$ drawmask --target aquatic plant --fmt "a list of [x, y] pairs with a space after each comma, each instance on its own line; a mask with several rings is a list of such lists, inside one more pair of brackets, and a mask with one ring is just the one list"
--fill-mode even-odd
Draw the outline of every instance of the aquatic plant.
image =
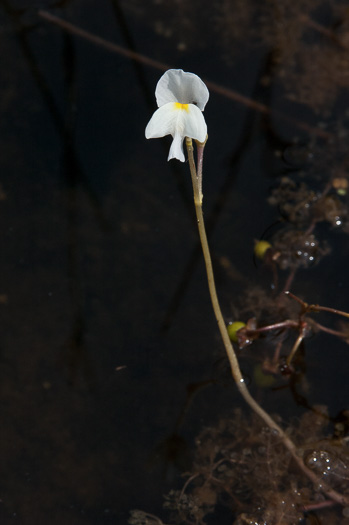
[[[255, 241], [255, 255], [262, 263], [263, 271], [269, 270], [271, 282], [269, 289], [259, 286], [247, 286], [238, 299], [235, 308], [233, 321], [245, 324], [235, 335], [240, 349], [252, 346], [256, 350], [255, 342], [268, 342], [267, 354], [262, 363], [262, 369], [275, 375], [282, 374], [292, 375], [296, 369], [291, 364], [303, 342], [318, 333], [327, 333], [348, 343], [348, 321], [341, 320], [335, 328], [318, 321], [319, 313], [328, 312], [345, 319], [349, 317], [348, 313], [331, 307], [308, 303], [305, 299], [305, 292], [300, 290], [301, 298], [290, 292], [294, 285], [298, 272], [303, 269], [312, 269], [331, 254], [335, 256], [335, 251], [323, 233], [334, 230], [347, 234], [349, 230], [348, 203], [347, 186], [348, 188], [346, 147], [339, 136], [322, 149], [313, 145], [309, 148], [301, 145], [286, 148], [283, 154], [291, 173], [282, 174], [272, 188], [267, 202], [279, 210], [279, 218], [271, 230], [267, 232], [266, 239]], [[301, 164], [301, 169], [294, 171], [297, 164]], [[270, 356], [270, 349], [274, 349], [273, 357]]]
[[[164, 506], [169, 515], [167, 522], [195, 525], [206, 523], [206, 518], [212, 523], [219, 523], [219, 511], [225, 507], [230, 509], [235, 518], [234, 525], [260, 525], [304, 523], [304, 515], [321, 509], [327, 524], [347, 524], [348, 507], [344, 509], [341, 517], [333, 511], [334, 502], [322, 495], [322, 482], [331, 485], [347, 497], [349, 496], [349, 453], [347, 439], [336, 432], [336, 427], [340, 434], [341, 424], [336, 424], [334, 434], [329, 433], [327, 408], [323, 406], [315, 406], [313, 412], [307, 411], [299, 420], [289, 425], [286, 431], [298, 448], [298, 452], [310, 469], [316, 472], [319, 482], [318, 486], [310, 482], [305, 473], [296, 469], [290, 453], [286, 452], [281, 437], [263, 423], [260, 417], [253, 415], [249, 417], [240, 409], [235, 409], [230, 419], [221, 419], [216, 425], [204, 428], [195, 440], [195, 456], [191, 470], [185, 474], [186, 482], [181, 490], [172, 490], [165, 498]], [[129, 523], [133, 525], [146, 525], [165, 524], [160, 519], [141, 511], [132, 511]]]
[[[223, 504], [230, 507], [236, 515], [235, 524], [249, 523], [253, 524], [298, 523], [304, 518], [304, 511], [310, 511], [319, 508], [331, 508], [334, 504], [321, 495], [321, 488], [310, 483], [307, 477], [294, 468], [291, 454], [286, 453], [280, 436], [265, 425], [259, 417], [251, 416], [246, 423], [246, 415], [240, 409], [236, 409], [232, 418], [220, 420], [217, 425], [203, 429], [196, 440], [196, 452], [193, 467], [181, 492], [172, 492], [165, 502], [165, 507], [176, 511], [184, 523], [200, 523], [199, 514], [193, 520], [193, 509], [176, 508], [176, 502], [182, 500], [184, 495], [195, 500], [197, 507], [205, 514], [215, 514], [215, 507]], [[328, 420], [326, 408], [318, 405], [314, 412], [306, 412], [298, 423], [291, 424], [287, 429], [308, 467], [315, 471], [319, 478], [319, 486], [324, 480], [347, 496], [349, 492], [348, 486], [349, 472], [348, 464], [349, 453], [346, 441], [323, 436]]]
[[[190, 123], [197, 119], [196, 113], [187, 114], [186, 106], [195, 101], [200, 101], [199, 106], [204, 107], [208, 97], [196, 75], [185, 73], [181, 70], [170, 70], [160, 79], [156, 92], [159, 108], [148, 125], [146, 131], [146, 138], [158, 137], [168, 134], [172, 134], [174, 139], [170, 152], [169, 159], [174, 157], [184, 161], [184, 154], [180, 147], [185, 136], [193, 190], [195, 208], [199, 233], [206, 269], [209, 291], [213, 308], [235, 383], [242, 397], [267, 427], [275, 442], [268, 445], [274, 450], [277, 444], [286, 448], [288, 452], [288, 459], [284, 459], [288, 465], [292, 459], [307, 478], [331, 500], [344, 505], [349, 505], [349, 495], [339, 491], [324, 479], [320, 479], [318, 474], [311, 466], [311, 462], [303, 460], [298, 447], [289, 433], [285, 431], [275, 419], [271, 417], [251, 395], [241, 372], [238, 360], [222, 314], [216, 290], [210, 253], [207, 238], [202, 208], [203, 195], [202, 190], [203, 164], [203, 157], [206, 140], [202, 140], [204, 127], [201, 119], [195, 121], [200, 127], [199, 131]], [[248, 335], [252, 333], [251, 326], [246, 325], [238, 331]], [[196, 141], [197, 153], [197, 167], [194, 158], [194, 150], [192, 138]], [[193, 502], [188, 502], [186, 506], [191, 509], [189, 513], [193, 514], [193, 508], [198, 508]], [[196, 516], [193, 523], [201, 523], [202, 517], [200, 509], [200, 516]], [[276, 472], [270, 472], [270, 479], [274, 480]], [[296, 345], [291, 354], [291, 360], [298, 347]], [[276, 468], [272, 461], [267, 460], [269, 464]], [[276, 488], [270, 487], [270, 494]], [[205, 92], [205, 102], [201, 100]], [[210, 503], [214, 504], [214, 496]], [[160, 122], [163, 117], [165, 122]], [[264, 252], [269, 252], [269, 247]], [[183, 499], [179, 498], [182, 505]], [[301, 335], [297, 340], [301, 341]]]

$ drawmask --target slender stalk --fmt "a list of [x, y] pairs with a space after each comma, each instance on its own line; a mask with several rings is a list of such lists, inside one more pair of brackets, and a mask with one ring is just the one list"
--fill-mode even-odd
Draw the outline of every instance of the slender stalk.
[[322, 312], [320, 311], [328, 312], [339, 315], [344, 317], [349, 318], [349, 313], [335, 309], [334, 308], [321, 306], [317, 304], [309, 304], [305, 302], [301, 299], [289, 291], [286, 291], [285, 294], [289, 296], [291, 298], [295, 300], [302, 306], [303, 310], [304, 313], [309, 312]]
[[339, 331], [326, 327], [312, 319], [311, 319], [307, 321], [317, 329], [322, 331], [340, 338], [347, 339], [348, 339], [348, 333], [343, 331]]
[[330, 498], [338, 503], [345, 505], [349, 505], [349, 497], [340, 494], [326, 484], [312, 471], [306, 467], [301, 457], [298, 455], [296, 446], [283, 430], [255, 400], [250, 393], [243, 378], [237, 357], [227, 331], [226, 326], [221, 310], [216, 290], [211, 257], [206, 233], [202, 208], [202, 197], [201, 186], [203, 151], [204, 143], [198, 145], [201, 150], [199, 159], [200, 171], [197, 175], [194, 158], [192, 140], [186, 137], [186, 144], [193, 187], [195, 208], [199, 233], [206, 269], [209, 291], [214, 312], [229, 361], [233, 378], [240, 393], [246, 402], [252, 409], [267, 425], [271, 429], [277, 433], [299, 467], [310, 480]]
[[294, 328], [298, 328], [299, 324], [299, 322], [291, 320], [292, 319], [285, 319], [287, 320], [283, 321], [269, 325], [263, 326], [252, 330], [247, 330], [248, 335], [249, 334], [257, 334], [266, 332], [274, 330], [281, 328], [288, 328], [292, 327]]
[[286, 364], [289, 366], [300, 345], [304, 338], [304, 334], [302, 330], [301, 332], [298, 336], [288, 357], [287, 356]]
[[320, 306], [318, 305], [311, 305], [311, 310], [317, 312], [323, 311], [333, 313], [344, 317], [349, 318], [349, 314], [348, 312], [344, 312], [333, 308]]

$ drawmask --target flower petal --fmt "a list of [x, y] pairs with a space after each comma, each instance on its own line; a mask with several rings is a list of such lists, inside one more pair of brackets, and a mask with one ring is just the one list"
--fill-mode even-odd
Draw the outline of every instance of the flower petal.
[[204, 142], [206, 138], [207, 134], [207, 126], [203, 115], [199, 108], [195, 105], [189, 103], [187, 111], [181, 111], [181, 115], [183, 124], [183, 135], [199, 141], [200, 142]]
[[160, 107], [170, 102], [178, 102], [184, 104], [195, 104], [203, 111], [209, 98], [209, 92], [203, 81], [196, 74], [185, 72], [180, 69], [170, 69], [161, 77], [157, 84], [155, 93], [158, 106]]
[[145, 131], [145, 135], [147, 139], [163, 137], [170, 134], [174, 135], [176, 131], [177, 122], [179, 110], [176, 110], [175, 103], [171, 102], [162, 106], [156, 110], [148, 124]]
[[147, 125], [145, 132], [146, 138], [158, 138], [170, 134], [174, 136], [177, 132], [184, 137], [187, 136], [204, 143], [207, 132], [207, 128], [205, 120], [202, 113], [197, 106], [191, 104], [185, 105], [181, 105], [177, 103], [170, 102], [158, 108]]
[[173, 140], [168, 159], [175, 158], [183, 162], [185, 160], [182, 143], [186, 136], [201, 142], [205, 141], [207, 133], [207, 128], [205, 120], [202, 113], [198, 107], [192, 104], [181, 104], [174, 102], [170, 102], [158, 108], [147, 125], [145, 132], [146, 138], [158, 138], [170, 134], [173, 136]]
[[181, 161], [181, 162], [185, 162], [185, 158], [183, 148], [183, 141], [184, 137], [178, 133], [176, 133], [173, 138], [168, 157], [168, 161], [172, 159], [173, 158], [175, 158]]

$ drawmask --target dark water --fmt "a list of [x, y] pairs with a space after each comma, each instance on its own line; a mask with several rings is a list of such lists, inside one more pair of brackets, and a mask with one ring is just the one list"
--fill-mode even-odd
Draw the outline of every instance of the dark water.
[[[180, 474], [188, 464], [193, 438], [203, 424], [210, 424], [241, 403], [230, 380], [209, 300], [203, 265], [198, 251], [188, 165], [176, 161], [166, 162], [170, 139], [145, 141], [144, 129], [155, 108], [154, 87], [162, 72], [71, 34], [38, 16], [40, 8], [114, 43], [175, 67], [190, 71], [314, 127], [326, 119], [335, 127], [343, 114], [343, 87], [317, 109], [285, 97], [286, 88], [278, 78], [267, 80], [270, 56], [267, 28], [263, 37], [254, 33], [253, 2], [243, 9], [239, 2], [199, 5], [183, 2], [75, 0], [60, 3], [0, 1], [2, 73], [0, 82], [1, 204], [0, 308], [1, 312], [0, 367], [1, 444], [0, 523], [61, 524], [127, 523], [129, 509], [138, 508], [161, 514], [162, 495], [181, 484]], [[269, 288], [272, 277], [253, 264], [253, 242], [279, 218], [278, 211], [267, 204], [268, 191], [287, 164], [274, 153], [284, 151], [296, 137], [303, 144], [317, 143], [316, 135], [276, 116], [266, 115], [213, 90], [205, 114], [209, 137], [205, 154], [204, 201], [219, 289], [227, 321], [234, 317], [235, 300], [247, 283], [259, 281]], [[308, 344], [308, 402], [329, 405], [332, 416], [346, 407], [348, 350], [346, 344], [328, 335]], [[299, 271], [293, 291], [308, 300], [348, 311], [347, 234], [327, 227], [321, 233], [333, 247], [333, 253], [314, 268]], [[265, 403], [286, 417], [301, 413], [288, 389], [264, 393]], [[240, 34], [229, 30], [229, 16], [241, 15]], [[319, 5], [319, 20], [328, 15], [327, 7]], [[298, 163], [299, 147], [287, 151]], [[236, 278], [220, 262], [228, 260]], [[310, 41], [320, 42], [323, 37], [313, 32]], [[186, 406], [187, 391], [197, 393]], [[325, 158], [323, 172], [334, 166]], [[244, 23], [252, 32], [244, 35]], [[243, 49], [244, 39], [252, 45]]]

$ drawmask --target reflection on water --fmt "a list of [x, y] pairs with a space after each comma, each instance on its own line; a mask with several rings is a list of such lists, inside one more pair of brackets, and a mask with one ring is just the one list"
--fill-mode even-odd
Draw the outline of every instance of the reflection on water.
[[[346, 288], [347, 233], [348, 127], [345, 98], [348, 82], [348, 11], [344, 4], [309, 0], [299, 3], [218, 0], [212, 3], [131, 0], [42, 2], [39, 9], [126, 50], [123, 55], [84, 34], [80, 36], [40, 16], [36, 8], [24, 1], [1, 0], [3, 75], [0, 87], [2, 243], [0, 305], [2, 316], [1, 361], [2, 484], [0, 515], [1, 523], [127, 523], [130, 509], [141, 508], [160, 516], [163, 494], [182, 487], [181, 472], [190, 468], [194, 436], [231, 414], [240, 401], [230, 380], [209, 302], [193, 216], [188, 166], [166, 161], [167, 139], [145, 143], [144, 129], [155, 107], [154, 90], [161, 63], [191, 71], [208, 80], [211, 96], [205, 115], [210, 135], [205, 154], [204, 205], [220, 297], [227, 322], [241, 316], [254, 325], [253, 344], [241, 352], [242, 368], [263, 406], [289, 420], [319, 402], [329, 407], [329, 427], [324, 431], [329, 439], [336, 415], [344, 411], [348, 324], [331, 312], [316, 314], [306, 311], [299, 321], [300, 304], [274, 300], [286, 285], [303, 300], [348, 311]], [[335, 472], [345, 473], [346, 461], [328, 444], [316, 447], [309, 437], [305, 460], [326, 464], [327, 453]], [[285, 376], [277, 368], [293, 348], [301, 322], [310, 323]], [[262, 234], [274, 247], [267, 260], [254, 262], [253, 244]], [[269, 383], [254, 374], [256, 367], [275, 378]], [[341, 511], [329, 510], [326, 523], [336, 523]], [[286, 330], [265, 327], [290, 320]], [[228, 524], [242, 508], [229, 511]], [[205, 492], [205, 500], [214, 504], [212, 492]]]

